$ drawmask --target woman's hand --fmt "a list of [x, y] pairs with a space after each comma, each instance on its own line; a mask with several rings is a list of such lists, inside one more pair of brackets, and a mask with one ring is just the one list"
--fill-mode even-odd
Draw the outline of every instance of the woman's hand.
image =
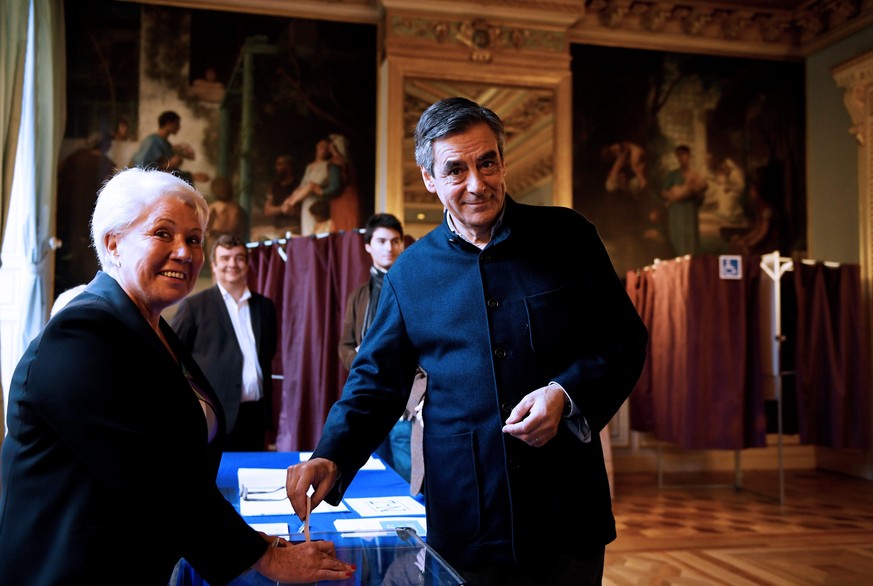
[[306, 543], [293, 544], [284, 540], [278, 540], [275, 547], [269, 547], [263, 555], [252, 567], [266, 578], [287, 583], [306, 583], [344, 580], [352, 576], [356, 569], [354, 565], [348, 564], [337, 559], [333, 541], [313, 541]]

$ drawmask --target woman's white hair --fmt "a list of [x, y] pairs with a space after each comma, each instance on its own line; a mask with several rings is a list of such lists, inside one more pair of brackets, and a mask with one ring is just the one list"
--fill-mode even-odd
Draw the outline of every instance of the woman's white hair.
[[175, 198], [193, 208], [204, 232], [206, 228], [208, 216], [208, 205], [204, 197], [188, 183], [176, 176], [166, 172], [152, 169], [129, 168], [116, 173], [100, 190], [91, 221], [92, 241], [103, 271], [114, 276], [116, 268], [106, 247], [105, 236], [109, 234], [123, 234], [140, 219], [158, 202], [167, 198]]

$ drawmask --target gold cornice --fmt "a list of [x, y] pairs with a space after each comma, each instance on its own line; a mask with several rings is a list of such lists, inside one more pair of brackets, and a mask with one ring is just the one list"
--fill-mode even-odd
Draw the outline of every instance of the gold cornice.
[[387, 16], [386, 35], [386, 48], [388, 53], [394, 55], [402, 54], [423, 55], [431, 52], [435, 58], [446, 60], [457, 59], [483, 63], [489, 63], [494, 61], [515, 62], [536, 59], [544, 66], [548, 62], [561, 68], [567, 68], [567, 37], [563, 31], [514, 26], [499, 22], [482, 19], [436, 19], [392, 12]]
[[535, 27], [542, 26], [566, 29], [574, 25], [585, 13], [585, 0], [482, 0], [475, 2], [464, 0], [380, 0], [381, 5], [388, 11], [393, 10], [453, 19], [461, 19], [482, 18], [520, 23]]
[[119, 1], [194, 9], [226, 11], [285, 17], [335, 21], [366, 24], [380, 24], [383, 15], [381, 3], [377, 0], [119, 0]]
[[873, 14], [873, 4], [868, 0], [810, 0], [795, 3], [783, 2], [782, 5], [794, 4], [789, 8], [771, 8], [767, 2], [749, 2], [735, 3], [686, 0], [682, 2], [667, 2], [624, 0], [588, 0], [586, 13], [570, 30], [570, 42], [639, 48], [685, 51], [770, 58], [799, 58], [824, 47], [823, 40], [833, 42], [859, 29], [859, 23], [869, 23]]
[[831, 68], [831, 72], [839, 87], [847, 87], [854, 84], [861, 83], [870, 83], [873, 79], [873, 51], [868, 51]]
[[396, 0], [143, 0], [139, 3], [360, 23], [388, 26], [391, 12], [403, 12], [424, 19], [460, 22], [481, 18], [528, 30], [555, 30], [565, 34], [565, 46], [574, 43], [776, 59], [801, 59], [873, 23], [873, 0], [749, 0], [735, 1], [681, 0], [677, 1], [603, 0]]

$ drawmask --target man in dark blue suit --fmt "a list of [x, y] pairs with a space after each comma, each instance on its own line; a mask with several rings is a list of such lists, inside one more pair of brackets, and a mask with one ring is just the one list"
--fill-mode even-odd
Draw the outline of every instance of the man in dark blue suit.
[[231, 235], [221, 235], [214, 242], [211, 255], [212, 271], [217, 284], [182, 301], [172, 321], [173, 328], [194, 357], [218, 395], [224, 410], [229, 431], [224, 451], [262, 451], [265, 447], [267, 432], [272, 429], [272, 361], [276, 351], [277, 337], [276, 307], [268, 297], [250, 291], [247, 285], [248, 250], [242, 241]]
[[519, 204], [506, 193], [503, 122], [492, 111], [461, 97], [433, 103], [422, 115], [415, 130], [416, 157], [426, 189], [437, 195], [445, 210], [443, 223], [408, 247], [385, 275], [375, 318], [361, 344], [340, 400], [332, 406], [318, 444], [310, 460], [289, 468], [286, 484], [295, 511], [306, 511], [307, 489], [313, 485], [312, 508], [323, 500], [336, 505], [361, 466], [389, 432], [406, 405], [417, 366], [427, 373], [423, 431], [428, 543], [473, 586], [573, 586], [601, 584], [606, 544], [617, 537], [599, 434], [632, 391], [644, 364], [647, 332], [614, 269], [594, 226], [573, 209]]

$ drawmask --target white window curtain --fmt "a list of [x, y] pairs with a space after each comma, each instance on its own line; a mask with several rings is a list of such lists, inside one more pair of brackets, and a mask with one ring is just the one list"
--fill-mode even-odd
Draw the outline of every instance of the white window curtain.
[[[48, 315], [48, 299], [53, 279], [56, 175], [58, 153], [65, 126], [65, 39], [62, 0], [16, 0], [0, 3], [0, 67], [2, 71], [0, 78], [0, 133], [2, 153], [0, 174], [2, 234], [0, 253], [0, 366], [4, 413], [12, 371], [29, 343], [43, 327]], [[0, 425], [5, 436], [5, 427]]]

